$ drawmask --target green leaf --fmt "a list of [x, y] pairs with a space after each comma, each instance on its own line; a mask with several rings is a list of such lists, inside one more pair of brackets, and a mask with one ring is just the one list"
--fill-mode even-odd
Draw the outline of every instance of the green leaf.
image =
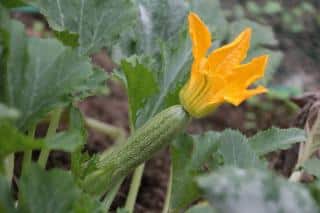
[[81, 131], [81, 135], [83, 136], [83, 141], [86, 141], [87, 135], [87, 130], [85, 124], [84, 118], [82, 112], [77, 108], [73, 106], [70, 106], [69, 109], [69, 129], [72, 130], [76, 130]]
[[45, 140], [41, 139], [35, 139], [31, 137], [25, 135], [21, 133], [14, 127], [8, 123], [0, 123], [0, 161], [5, 157], [10, 154], [15, 152], [31, 150], [38, 149], [43, 149], [41, 148], [49, 149], [60, 150], [68, 152], [72, 152], [78, 149], [85, 142], [79, 130], [74, 130], [63, 132], [58, 133], [54, 136]]
[[69, 129], [72, 131], [80, 131], [81, 138], [81, 142], [82, 146], [79, 146], [77, 150], [73, 151], [71, 154], [71, 170], [73, 174], [77, 181], [81, 180], [87, 173], [89, 171], [92, 169], [96, 169], [97, 156], [95, 155], [90, 157], [88, 153], [83, 153], [83, 145], [86, 144], [87, 138], [87, 130], [85, 124], [84, 118], [80, 110], [79, 109], [72, 106], [70, 106], [69, 111]]
[[77, 202], [74, 204], [72, 213], [105, 213], [104, 208], [100, 202], [99, 199], [92, 199], [94, 198], [90, 195], [86, 194], [82, 194]]
[[246, 212], [295, 213], [314, 213], [318, 211], [314, 201], [307, 190], [300, 184], [291, 183], [264, 170], [256, 169], [252, 169], [246, 170], [238, 168], [222, 168], [206, 176], [199, 178], [198, 182], [206, 197], [213, 206], [220, 212], [224, 212], [241, 213]]
[[187, 16], [188, 6], [187, 2], [179, 0], [137, 0], [137, 4], [139, 9], [138, 26], [137, 25], [136, 35], [138, 43], [138, 52], [143, 53], [149, 55], [160, 51], [159, 40], [162, 41], [175, 40], [175, 37], [177, 37], [180, 30], [185, 21], [185, 17]]
[[144, 105], [146, 100], [155, 93], [158, 89], [153, 73], [146, 66], [142, 64], [142, 58], [132, 57], [128, 59], [121, 62], [121, 67], [126, 77], [126, 81], [128, 97], [129, 98], [130, 110], [131, 121], [134, 125], [136, 122], [137, 114], [139, 109], [141, 109]]
[[5, 86], [1, 91], [1, 99], [9, 106], [17, 109], [22, 113], [17, 122], [18, 127], [23, 129], [36, 123], [47, 113], [54, 108], [58, 106], [65, 105], [75, 99], [74, 95], [83, 91], [84, 86], [88, 91], [88, 87], [92, 87], [91, 82], [89, 85], [88, 80], [93, 76], [92, 69], [89, 58], [85, 57], [79, 56], [71, 48], [67, 48], [57, 41], [53, 39], [40, 39], [34, 38], [26, 39], [23, 26], [16, 22], [12, 22], [10, 34], [11, 37], [9, 45], [10, 50], [6, 66], [6, 70], [0, 70], [0, 74], [5, 77], [1, 79], [1, 84]]
[[25, 3], [21, 0], [2, 0], [1, 3], [3, 6], [10, 8], [25, 6]]
[[284, 149], [288, 149], [291, 145], [296, 143], [303, 142], [307, 139], [306, 138], [304, 130], [295, 128], [283, 129], [272, 127], [272, 128], [262, 131], [258, 132], [257, 134], [250, 138], [249, 139], [249, 143], [252, 148], [259, 156], [264, 155], [270, 152], [279, 150]]
[[15, 213], [16, 211], [14, 207], [14, 202], [12, 197], [12, 193], [10, 189], [9, 184], [6, 177], [0, 176], [0, 212], [5, 213]]
[[87, 196], [78, 188], [69, 172], [61, 170], [55, 169], [48, 171], [42, 170], [37, 164], [32, 164], [29, 168], [24, 171], [19, 183], [19, 208], [22, 212], [37, 213], [42, 212], [51, 213], [57, 212], [62, 213], [77, 212], [82, 213], [99, 212], [100, 207], [98, 202], [94, 201], [94, 198]]
[[313, 158], [308, 160], [303, 163], [303, 168], [304, 168], [306, 172], [315, 176], [318, 178], [320, 178], [320, 160], [316, 158]]
[[86, 79], [84, 83], [80, 85], [79, 86], [76, 90], [76, 93], [74, 94], [74, 98], [78, 100], [81, 100], [86, 98], [86, 97], [98, 95], [107, 95], [110, 91], [106, 84], [107, 80], [109, 79], [109, 75], [105, 71], [98, 68], [94, 67], [92, 73], [88, 79]]
[[60, 150], [68, 152], [73, 152], [79, 149], [84, 143], [83, 136], [79, 130], [74, 130], [70, 131], [60, 132], [49, 138], [45, 140], [46, 146], [49, 149]]
[[215, 209], [207, 203], [201, 203], [196, 205], [195, 205], [188, 209], [185, 213], [216, 213]]
[[[76, 200], [78, 191], [71, 175], [66, 171], [58, 169], [54, 169], [50, 171], [46, 171], [41, 169], [38, 165], [32, 164], [29, 168], [24, 171], [19, 182], [19, 206], [21, 209], [28, 210], [31, 212], [53, 212], [51, 211], [63, 212], [70, 211], [72, 207], [73, 201]], [[64, 202], [59, 203], [58, 200], [64, 200]]]
[[202, 135], [193, 136], [193, 137], [186, 135], [182, 135], [175, 140], [171, 147], [172, 153], [173, 179], [171, 201], [170, 200], [171, 209], [180, 209], [186, 207], [199, 197], [199, 191], [194, 180], [196, 176], [201, 174], [205, 171], [204, 167], [205, 163], [209, 163], [212, 159], [212, 155], [216, 154], [218, 143], [219, 133], [215, 132], [208, 132]]
[[23, 151], [41, 148], [45, 145], [44, 144], [41, 140], [36, 140], [32, 138], [22, 134], [16, 129], [9, 124], [7, 123], [1, 123], [0, 126], [0, 148], [1, 146], [0, 153], [0, 160], [2, 159], [9, 154], [14, 152]]
[[46, 16], [51, 28], [57, 31], [67, 31], [71, 34], [67, 40], [65, 33], [64, 35], [64, 42], [70, 40], [71, 47], [74, 43], [73, 34], [78, 34], [79, 36], [78, 42], [80, 43], [79, 52], [81, 55], [93, 53], [104, 47], [110, 46], [117, 38], [121, 32], [126, 30], [132, 23], [135, 19], [135, 9], [131, 0], [89, 0], [91, 1], [83, 0], [59, 0], [55, 1], [49, 0], [27, 0], [35, 6], [40, 8], [40, 12]]
[[57, 39], [61, 41], [64, 45], [76, 48], [77, 47], [79, 46], [79, 35], [77, 34], [70, 33], [67, 31], [53, 31], [54, 34]]
[[179, 103], [178, 93], [180, 89], [184, 83], [189, 73], [192, 55], [191, 50], [191, 45], [187, 33], [184, 29], [179, 35], [179, 40], [176, 48], [171, 48], [174, 46], [168, 43], [163, 44], [162, 51], [162, 55], [161, 66], [160, 70], [155, 70], [155, 74], [157, 77], [157, 83], [160, 88], [158, 93], [148, 99], [144, 107], [140, 112], [137, 119], [137, 126], [140, 126], [150, 118], [160, 111], [165, 108]]
[[248, 140], [243, 134], [238, 131], [234, 130], [225, 130], [225, 131], [221, 133], [221, 135], [219, 139], [220, 143], [219, 151], [220, 151], [223, 157], [224, 161], [224, 165], [233, 166], [241, 168], [249, 168], [262, 167], [263, 165], [261, 161], [260, 162], [259, 157], [255, 151], [253, 150], [248, 142]]

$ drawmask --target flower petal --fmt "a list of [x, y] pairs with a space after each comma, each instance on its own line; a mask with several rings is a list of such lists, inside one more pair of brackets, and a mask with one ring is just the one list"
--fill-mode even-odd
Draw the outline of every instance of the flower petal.
[[251, 28], [246, 28], [234, 41], [212, 52], [208, 57], [208, 61], [211, 74], [211, 75], [224, 73], [227, 74], [232, 71], [233, 67], [238, 65], [243, 61], [247, 54], [250, 44], [251, 32]]
[[239, 88], [246, 88], [251, 84], [257, 80], [264, 76], [265, 70], [268, 61], [268, 57], [267, 55], [263, 55], [252, 59], [249, 63], [241, 65], [235, 68], [234, 69], [233, 73], [229, 77], [228, 79], [231, 84], [237, 84]]
[[211, 35], [206, 25], [205, 25], [197, 14], [191, 12], [188, 17], [189, 25], [189, 31], [192, 42], [193, 48], [193, 55], [195, 59], [196, 60], [205, 57], [208, 50], [211, 45]]
[[236, 106], [237, 106], [243, 102], [245, 100], [255, 95], [267, 92], [267, 90], [265, 87], [261, 86], [258, 87], [254, 89], [240, 91], [238, 90], [229, 90], [228, 93], [224, 94], [224, 100]]

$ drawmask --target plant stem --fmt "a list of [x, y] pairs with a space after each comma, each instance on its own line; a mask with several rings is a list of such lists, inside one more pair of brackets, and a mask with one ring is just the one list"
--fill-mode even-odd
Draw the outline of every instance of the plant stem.
[[[52, 115], [50, 123], [48, 129], [47, 133], [46, 138], [52, 137], [56, 132], [57, 129], [59, 125], [60, 118], [63, 108], [59, 108], [61, 107], [58, 108], [52, 112]], [[45, 168], [47, 163], [48, 158], [50, 153], [50, 150], [44, 149], [42, 151], [41, 149], [40, 155], [38, 161], [39, 165], [43, 168]]]
[[124, 130], [120, 128], [118, 128], [109, 124], [104, 123], [100, 121], [96, 120], [92, 118], [85, 118], [86, 125], [91, 128], [110, 137], [112, 139], [116, 141], [116, 142], [120, 142], [124, 141], [126, 135]]
[[170, 168], [170, 173], [168, 183], [166, 195], [166, 197], [162, 213], [169, 213], [170, 204], [172, 189], [172, 183], [173, 173], [173, 169], [172, 162]]
[[141, 165], [135, 169], [131, 183], [129, 193], [126, 201], [125, 208], [129, 213], [131, 213], [134, 211], [134, 207], [139, 189], [140, 187], [141, 181], [143, 174], [145, 164], [141, 164]]
[[12, 179], [14, 174], [14, 154], [15, 153], [11, 154], [5, 159], [5, 173], [8, 181], [11, 186]]
[[[32, 150], [27, 150], [29, 151], [25, 151], [24, 153], [22, 167], [22, 171], [31, 164], [32, 158]], [[28, 135], [31, 137], [34, 137], [36, 129], [36, 125], [34, 126], [28, 131]]]
[[300, 182], [302, 175], [302, 171], [294, 171], [289, 178], [289, 181], [294, 182]]
[[124, 179], [125, 178], [121, 178], [108, 193], [104, 199], [103, 201], [105, 208], [105, 212], [109, 212], [109, 210], [114, 199]]

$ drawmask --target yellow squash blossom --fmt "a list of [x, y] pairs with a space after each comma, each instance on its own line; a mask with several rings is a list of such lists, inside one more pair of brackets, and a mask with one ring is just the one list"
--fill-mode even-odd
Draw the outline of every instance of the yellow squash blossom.
[[195, 13], [190, 13], [188, 18], [189, 24], [189, 31], [193, 45], [192, 49], [194, 59], [192, 67], [190, 79], [188, 81], [180, 91], [180, 102], [184, 107], [193, 117], [198, 118], [202, 117], [213, 111], [215, 108], [224, 102], [228, 102], [236, 106], [250, 97], [268, 91], [262, 86], [252, 89], [247, 89], [251, 84], [263, 76], [268, 59], [267, 55], [260, 56], [245, 64], [240, 64], [245, 58], [250, 45], [251, 29], [247, 28], [232, 42], [214, 51], [207, 55], [207, 52], [211, 45], [211, 35], [207, 27]]

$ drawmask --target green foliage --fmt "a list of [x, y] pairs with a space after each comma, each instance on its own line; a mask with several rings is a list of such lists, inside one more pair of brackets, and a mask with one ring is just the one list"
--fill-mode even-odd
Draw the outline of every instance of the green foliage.
[[14, 203], [13, 199], [11, 195], [11, 190], [9, 186], [9, 184], [6, 178], [0, 175], [0, 212], [4, 212], [5, 213], [7, 212], [14, 213], [16, 212], [14, 208]]
[[206, 197], [212, 205], [214, 205], [220, 212], [231, 212], [235, 213], [246, 212], [277, 212], [290, 213], [294, 212], [298, 213], [303, 212], [313, 213], [318, 211], [314, 201], [307, 190], [300, 185], [291, 183], [264, 170], [256, 169], [252, 169], [246, 170], [238, 168], [226, 167], [198, 179], [198, 184], [204, 192]]
[[318, 178], [320, 178], [320, 160], [316, 158], [311, 158], [313, 159], [310, 159], [305, 162], [304, 162], [303, 166], [304, 170], [310, 174], [311, 174], [317, 177]]
[[82, 147], [84, 141], [83, 141], [81, 133], [80, 134], [79, 130], [72, 130], [74, 131], [70, 131], [60, 132], [56, 134], [52, 137], [46, 139], [45, 143], [46, 143], [48, 148], [57, 150], [61, 150], [61, 149], [68, 152], [72, 152], [76, 150], [80, 147]]
[[[135, 96], [142, 96], [135, 100], [130, 100], [135, 97], [129, 97], [130, 107], [132, 113], [136, 112], [136, 115], [132, 114], [133, 122], [136, 116], [136, 122], [133, 124], [138, 127], [145, 123], [149, 119], [164, 108], [174, 105], [179, 103], [178, 93], [188, 74], [191, 58], [191, 48], [189, 39], [185, 30], [179, 34], [178, 39], [178, 46], [174, 48], [167, 43], [163, 43], [162, 47], [160, 64], [146, 59], [147, 65], [139, 65], [140, 67], [144, 66], [143, 73], [141, 76], [131, 76], [134, 74], [131, 70], [131, 75], [129, 75], [129, 65], [123, 68], [126, 76], [127, 92], [129, 95], [134, 93], [139, 90], [141, 94], [135, 94]], [[147, 91], [144, 89], [146, 84], [152, 85]], [[127, 63], [122, 63], [123, 67]]]
[[254, 136], [249, 139], [249, 142], [254, 151], [260, 155], [263, 155], [273, 151], [290, 148], [291, 145], [296, 143], [303, 142], [307, 139], [306, 138], [304, 130], [295, 128], [285, 129], [279, 129], [274, 127], [264, 131], [260, 131]]
[[26, 4], [22, 1], [24, 0], [3, 0], [1, 3], [2, 5], [6, 7], [11, 8], [23, 6]]
[[305, 141], [305, 135], [303, 130], [293, 128], [285, 130], [276, 128], [272, 128], [259, 133], [252, 137], [248, 138], [238, 131], [234, 130], [226, 130], [222, 132], [208, 132], [202, 135], [196, 135], [192, 136], [186, 135], [182, 135], [175, 140], [171, 147], [173, 174], [171, 200], [170, 204], [172, 209], [183, 209], [198, 198], [201, 194], [195, 182], [195, 178], [200, 175], [214, 170], [222, 165], [227, 167], [229, 166], [246, 169], [267, 169], [266, 162], [262, 159], [263, 155], [273, 151], [289, 148], [292, 144]]
[[46, 172], [36, 165], [31, 165], [22, 175], [19, 185], [20, 190], [19, 195], [20, 201], [19, 206], [19, 210], [23, 212], [37, 213], [40, 212], [56, 212], [67, 213], [72, 212], [77, 213], [102, 212], [100, 204], [93, 198], [82, 193], [75, 183], [73, 178], [69, 172], [56, 169]]
[[137, 30], [136, 29], [137, 49], [138, 53], [152, 54], [156, 53], [160, 51], [160, 45], [159, 41], [176, 40], [177, 34], [184, 22], [187, 14], [188, 6], [187, 2], [179, 0], [137, 0], [137, 4], [139, 11]]
[[139, 109], [141, 109], [144, 105], [146, 100], [151, 96], [158, 90], [158, 86], [155, 81], [155, 79], [152, 72], [140, 62], [138, 58], [133, 57], [128, 59], [121, 62], [121, 67], [125, 74], [126, 78], [126, 83], [130, 107], [131, 122], [134, 124], [136, 123], [137, 114]]
[[63, 41], [73, 46], [74, 42], [74, 34], [78, 34], [79, 38], [78, 40], [79, 46], [78, 53], [82, 55], [90, 54], [99, 50], [103, 47], [110, 46], [119, 35], [123, 31], [132, 24], [135, 16], [135, 9], [131, 0], [119, 0], [115, 1], [111, 0], [96, 0], [92, 1], [66, 0], [55, 1], [47, 0], [27, 0], [40, 9], [41, 13], [45, 15], [52, 29], [61, 32], [68, 31], [69, 35], [64, 32]]
[[202, 203], [195, 205], [190, 208], [185, 212], [187, 213], [216, 213], [216, 210], [207, 203]]
[[316, 9], [312, 3], [302, 1], [289, 7], [282, 4], [284, 3], [274, 0], [270, 0], [272, 1], [267, 1], [263, 4], [259, 4], [253, 1], [248, 1], [246, 4], [246, 8], [250, 14], [255, 15], [259, 20], [266, 21], [271, 16], [277, 19], [283, 29], [292, 33], [300, 33], [305, 30], [304, 21], [306, 17], [316, 20]]
[[0, 126], [0, 148], [1, 146], [0, 155], [0, 161], [9, 154], [20, 151], [29, 150], [40, 148], [44, 147], [44, 143], [40, 141], [37, 141], [31, 138], [20, 133], [13, 127], [10, 124], [6, 123], [1, 123]]
[[185, 81], [189, 71], [191, 58], [191, 48], [189, 40], [185, 31], [184, 31], [179, 35], [178, 47], [176, 48], [172, 48], [171, 45], [164, 45], [162, 49], [162, 62], [160, 70], [156, 72], [157, 79], [157, 83], [159, 86], [159, 91], [147, 101], [141, 113], [138, 118], [137, 125], [139, 126], [151, 117], [160, 111], [165, 108], [179, 103], [178, 94], [180, 89]]
[[172, 156], [173, 176], [171, 201], [170, 203], [172, 209], [180, 209], [185, 207], [200, 196], [200, 193], [194, 179], [197, 176], [205, 172], [204, 165], [213, 161], [213, 155], [216, 153], [218, 140], [219, 138], [219, 133], [213, 132], [208, 132], [205, 134], [191, 137], [187, 135], [182, 135], [175, 140], [171, 147], [172, 149]]
[[17, 122], [17, 126], [22, 129], [26, 129], [29, 126], [33, 125], [37, 122], [52, 109], [58, 106], [65, 105], [74, 99], [73, 95], [86, 92], [86, 95], [90, 95], [89, 89], [97, 85], [90, 85], [90, 79], [94, 78], [95, 76], [88, 58], [82, 56], [78, 56], [76, 52], [69, 48], [64, 47], [61, 43], [53, 39], [39, 39], [33, 38], [27, 39], [24, 34], [24, 29], [21, 24], [11, 21], [10, 38], [8, 44], [9, 52], [5, 70], [0, 70], [2, 76], [1, 81], [3, 88], [1, 91], [1, 100], [9, 106], [17, 109], [22, 113]]
[[41, 139], [34, 139], [21, 133], [16, 129], [7, 123], [0, 123], [0, 148], [1, 146], [0, 155], [0, 160], [12, 153], [22, 151], [45, 148], [48, 149], [60, 150], [68, 152], [72, 152], [78, 149], [78, 147], [82, 145], [81, 135], [78, 130], [68, 131], [59, 133], [52, 137], [45, 140]]
[[224, 165], [229, 166], [233, 166], [241, 168], [250, 168], [263, 167], [262, 162], [260, 162], [258, 154], [253, 150], [249, 143], [247, 138], [239, 132], [234, 130], [225, 130], [221, 135], [219, 139], [221, 144], [219, 148], [224, 160]]

